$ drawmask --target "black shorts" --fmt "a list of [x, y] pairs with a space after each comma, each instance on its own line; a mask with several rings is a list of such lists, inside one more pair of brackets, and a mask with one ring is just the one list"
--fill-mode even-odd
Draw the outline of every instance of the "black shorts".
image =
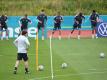
[[61, 24], [59, 23], [55, 23], [54, 25], [54, 29], [52, 30], [60, 30], [61, 28]]
[[41, 28], [44, 28], [44, 24], [38, 23], [37, 27], [39, 31]]
[[91, 28], [95, 28], [97, 26], [97, 22], [91, 22]]
[[22, 60], [23, 59], [25, 61], [29, 60], [28, 59], [27, 53], [18, 53], [17, 56], [17, 60]]
[[7, 24], [4, 24], [0, 26], [0, 30], [2, 31], [3, 29], [7, 30]]
[[74, 29], [77, 28], [81, 28], [81, 24], [74, 23], [73, 27]]
[[28, 27], [27, 29], [27, 26], [21, 26], [21, 31], [27, 31]]

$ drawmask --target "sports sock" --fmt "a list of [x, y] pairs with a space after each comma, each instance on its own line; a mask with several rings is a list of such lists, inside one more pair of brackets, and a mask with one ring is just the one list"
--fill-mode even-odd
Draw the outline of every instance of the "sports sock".
[[26, 69], [25, 67], [25, 71], [28, 72], [29, 72], [27, 67]]

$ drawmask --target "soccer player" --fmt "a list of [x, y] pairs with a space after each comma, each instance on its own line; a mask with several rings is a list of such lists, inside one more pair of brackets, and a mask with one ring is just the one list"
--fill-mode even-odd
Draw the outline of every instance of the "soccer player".
[[58, 12], [56, 16], [54, 18], [54, 28], [52, 33], [52, 37], [57, 29], [59, 32], [59, 39], [61, 39], [61, 29], [60, 31], [61, 27], [61, 23], [63, 20], [62, 15], [61, 17], [60, 12]]
[[3, 40], [3, 31], [6, 31], [6, 38], [8, 41], [8, 29], [6, 21], [7, 23], [7, 16], [3, 14], [0, 18], [0, 32], [1, 40]]
[[32, 24], [31, 23], [31, 20], [29, 19], [28, 18], [26, 13], [24, 17], [20, 19], [19, 23], [20, 27], [20, 35], [22, 31], [27, 31], [28, 29], [28, 23]]
[[22, 31], [21, 35], [14, 41], [15, 46], [16, 46], [18, 51], [17, 52], [17, 58], [14, 70], [14, 74], [17, 74], [17, 70], [19, 65], [19, 62], [23, 59], [24, 60], [25, 70], [25, 74], [28, 74], [29, 73], [28, 66], [28, 59], [27, 52], [30, 45], [30, 43], [26, 36], [27, 36], [27, 31]]
[[42, 9], [40, 13], [37, 17], [38, 21], [37, 28], [39, 33], [40, 28], [41, 29], [42, 27], [42, 40], [44, 40], [44, 30], [47, 19], [47, 17], [44, 10]]
[[90, 16], [91, 25], [92, 31], [92, 38], [96, 37], [97, 38], [98, 38], [96, 32], [97, 32], [96, 29], [98, 21], [97, 23], [98, 19], [99, 21], [99, 16], [95, 10], [93, 10], [91, 15]]
[[[80, 39], [81, 29], [82, 20], [85, 19], [85, 18], [81, 12], [80, 13], [76, 15], [74, 19], [73, 30], [71, 32], [71, 36], [76, 28], [77, 29], [79, 30], [78, 33], [78, 39]], [[69, 35], [69, 37], [70, 37], [70, 36]]]

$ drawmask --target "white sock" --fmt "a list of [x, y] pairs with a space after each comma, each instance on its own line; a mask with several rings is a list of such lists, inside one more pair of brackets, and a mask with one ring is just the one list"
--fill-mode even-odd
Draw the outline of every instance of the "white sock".
[[3, 37], [1, 37], [1, 40], [3, 40]]
[[92, 39], [94, 39], [94, 35], [92, 33]]
[[8, 36], [6, 36], [7, 41], [8, 40]]
[[52, 38], [52, 35], [50, 35], [50, 38]]
[[71, 35], [69, 35], [68, 38], [71, 38]]
[[80, 39], [80, 35], [78, 35], [78, 39]]
[[97, 33], [96, 36], [95, 34], [96, 38], [98, 38]]
[[42, 36], [42, 40], [44, 40], [44, 36]]
[[59, 36], [59, 40], [61, 40], [61, 36]]

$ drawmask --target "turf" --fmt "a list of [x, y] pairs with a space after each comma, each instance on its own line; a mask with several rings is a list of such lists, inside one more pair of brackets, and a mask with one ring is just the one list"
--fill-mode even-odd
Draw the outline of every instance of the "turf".
[[[52, 39], [52, 45], [53, 61], [54, 79], [52, 80], [107, 80], [107, 56], [104, 57], [106, 58], [100, 58], [99, 55], [102, 52], [104, 52], [106, 56], [107, 54], [107, 38], [101, 38], [97, 39], [79, 39], [81, 40], [73, 39], [64, 39], [60, 40], [56, 39]], [[14, 66], [16, 58], [17, 49], [14, 47], [13, 42], [14, 39], [10, 39], [9, 41], [3, 40], [2, 42], [0, 39], [0, 80], [51, 80], [51, 76], [50, 61], [50, 54], [49, 47], [50, 49], [49, 43], [49, 39], [45, 39], [43, 42], [40, 38], [39, 41], [39, 64], [43, 64], [45, 68], [44, 71], [36, 71], [35, 56], [35, 41], [34, 39], [30, 39], [30, 41], [31, 45], [28, 53], [29, 59], [29, 68], [31, 73], [27, 75], [24, 73], [24, 69], [23, 60], [20, 64], [18, 71], [18, 72], [15, 76], [13, 73]], [[65, 62], [69, 65], [68, 66], [66, 69], [61, 69], [61, 63], [62, 63]]]

